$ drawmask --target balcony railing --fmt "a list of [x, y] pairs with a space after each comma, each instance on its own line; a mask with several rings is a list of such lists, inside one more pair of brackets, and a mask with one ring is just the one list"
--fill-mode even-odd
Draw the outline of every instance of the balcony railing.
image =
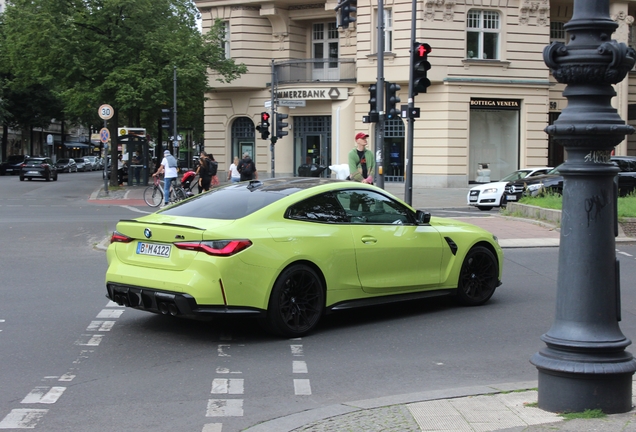
[[333, 58], [331, 59], [314, 59], [292, 60], [277, 62], [274, 65], [278, 84], [317, 82], [339, 82], [343, 81], [352, 82], [356, 81], [355, 59], [341, 59]]

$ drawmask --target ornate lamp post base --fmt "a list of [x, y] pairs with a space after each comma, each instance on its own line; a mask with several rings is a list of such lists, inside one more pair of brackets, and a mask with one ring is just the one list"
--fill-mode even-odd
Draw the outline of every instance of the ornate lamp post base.
[[569, 157], [560, 169], [564, 179], [555, 321], [549, 331], [540, 338], [548, 345], [532, 357], [531, 362], [537, 367], [539, 374], [538, 406], [542, 409], [554, 412], [579, 412], [589, 409], [599, 409], [606, 413], [618, 413], [630, 411], [632, 403], [632, 376], [636, 369], [636, 362], [625, 348], [632, 343], [622, 333], [618, 324], [621, 318], [619, 262], [616, 258], [615, 245], [617, 190], [614, 179], [618, 171], [610, 159], [612, 149], [635, 130], [626, 124], [611, 105], [611, 100], [616, 94], [611, 85], [622, 81], [635, 62], [636, 51], [609, 38], [618, 25], [609, 18], [609, 0], [575, 0], [572, 20], [563, 26], [569, 35], [569, 44], [554, 43], [544, 50], [544, 59], [556, 80], [568, 84], [563, 94], [568, 98], [568, 106], [554, 124], [545, 131], [566, 148]]

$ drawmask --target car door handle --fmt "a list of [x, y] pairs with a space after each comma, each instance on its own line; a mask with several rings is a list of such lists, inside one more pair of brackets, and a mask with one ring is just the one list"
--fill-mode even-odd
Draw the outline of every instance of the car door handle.
[[374, 237], [370, 236], [363, 236], [361, 240], [362, 240], [363, 243], [368, 244], [376, 243], [377, 241], [378, 240]]

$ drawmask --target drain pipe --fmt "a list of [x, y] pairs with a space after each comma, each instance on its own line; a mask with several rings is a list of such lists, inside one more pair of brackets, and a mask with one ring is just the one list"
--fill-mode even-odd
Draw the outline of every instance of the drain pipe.
[[336, 161], [335, 165], [339, 165], [340, 143], [340, 114], [341, 106], [338, 106], [336, 112]]

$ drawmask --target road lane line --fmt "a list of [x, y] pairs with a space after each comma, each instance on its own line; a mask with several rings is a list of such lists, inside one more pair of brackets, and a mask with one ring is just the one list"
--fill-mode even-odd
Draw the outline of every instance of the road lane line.
[[206, 413], [206, 417], [239, 417], [243, 416], [243, 399], [209, 399]]
[[293, 361], [293, 373], [308, 373], [308, 370], [307, 365], [305, 361]]
[[103, 319], [112, 318], [116, 319], [120, 317], [124, 312], [126, 310], [120, 309], [122, 310], [110, 309], [102, 309], [104, 310], [100, 311], [96, 317], [98, 319]]
[[295, 395], [312, 395], [310, 381], [309, 379], [294, 379], [294, 387]]
[[20, 403], [27, 404], [37, 403], [48, 404], [52, 404], [56, 402], [66, 389], [66, 387], [42, 387], [38, 386], [29, 393]]
[[48, 409], [13, 409], [0, 423], [0, 429], [22, 429], [29, 428], [31, 429], [35, 428], [38, 422], [48, 411]]
[[301, 345], [290, 345], [292, 355], [295, 356], [304, 356], [303, 350], [303, 346]]

